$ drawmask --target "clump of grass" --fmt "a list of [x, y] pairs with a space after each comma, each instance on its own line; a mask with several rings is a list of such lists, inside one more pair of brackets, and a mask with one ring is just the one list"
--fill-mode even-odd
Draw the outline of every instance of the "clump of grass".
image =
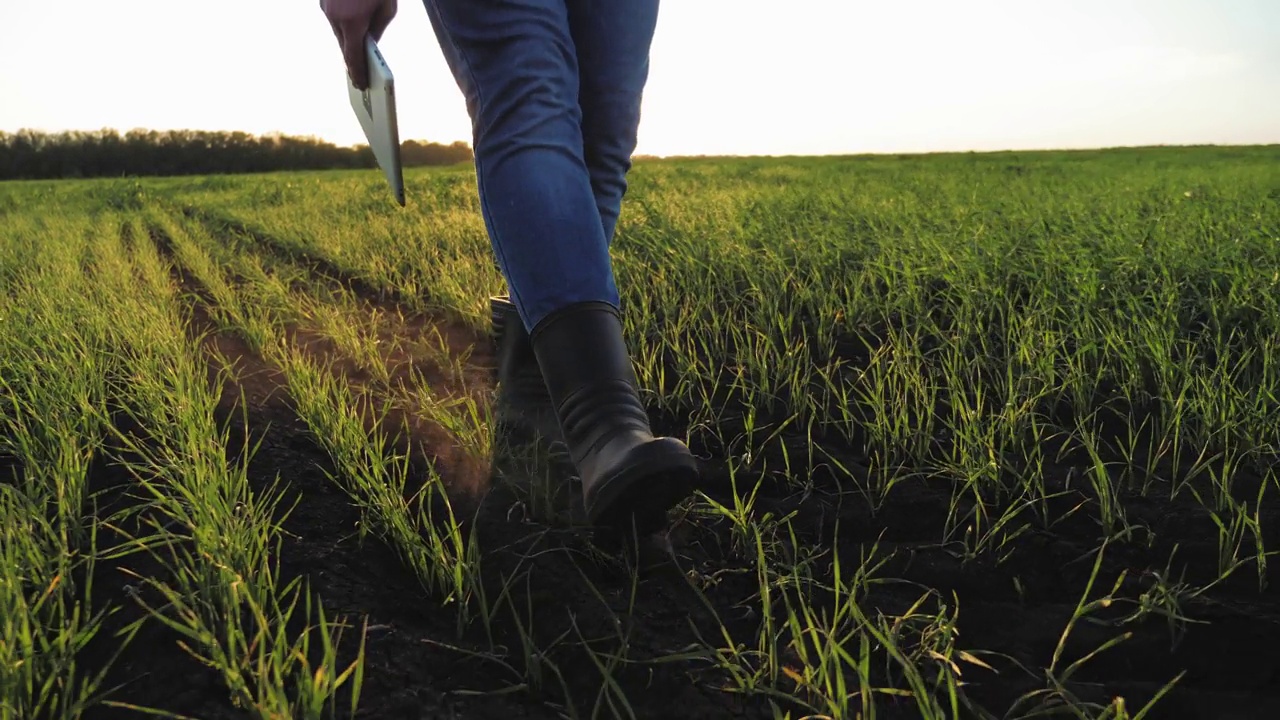
[[361, 528], [389, 542], [429, 594], [443, 604], [455, 606], [460, 629], [470, 621], [479, 563], [477, 535], [465, 532], [440, 476], [430, 467], [421, 489], [410, 495], [411, 464], [409, 454], [394, 452], [376, 422], [371, 433], [349, 389], [340, 379], [311, 360], [293, 351], [278, 357], [301, 415], [334, 461], [339, 471], [333, 478], [361, 510], [365, 523]]
[[[111, 340], [121, 355], [126, 383], [116, 389], [133, 424], [146, 430], [145, 437], [118, 431], [115, 439], [128, 455], [125, 459], [149, 505], [142, 519], [151, 534], [133, 539], [137, 547], [153, 555], [167, 569], [167, 577], [137, 578], [160, 602], [139, 597], [151, 620], [159, 621], [182, 638], [182, 646], [203, 663], [218, 671], [235, 705], [259, 717], [317, 717], [334, 712], [338, 689], [349, 688], [353, 713], [359, 697], [363, 652], [346, 668], [337, 663], [337, 646], [344, 626], [330, 621], [312, 599], [302, 579], [282, 583], [276, 564], [280, 539], [279, 488], [252, 491], [248, 474], [249, 453], [237, 464], [228, 463], [229, 433], [214, 420], [220, 385], [209, 383], [198, 345], [188, 337], [167, 268], [149, 243], [135, 242], [130, 253], [107, 237], [96, 263], [103, 270], [98, 296], [110, 311]], [[300, 633], [287, 629], [296, 618], [306, 626]]]
[[[78, 272], [73, 244], [45, 244], [29, 256], [22, 283], [0, 297], [0, 457], [10, 457], [19, 465], [13, 477], [0, 477], [0, 717], [78, 718], [110, 693], [104, 682], [114, 657], [98, 666], [87, 666], [80, 654], [101, 634], [111, 609], [95, 602], [92, 579], [101, 554], [109, 550], [98, 545], [103, 521], [96, 517], [89, 493], [89, 470], [103, 443], [108, 367], [113, 363], [95, 309], [83, 299], [86, 281]], [[77, 238], [92, 230], [74, 219], [42, 229]], [[8, 227], [9, 233], [31, 230], [20, 222]], [[129, 643], [128, 633], [116, 641], [121, 649]]]

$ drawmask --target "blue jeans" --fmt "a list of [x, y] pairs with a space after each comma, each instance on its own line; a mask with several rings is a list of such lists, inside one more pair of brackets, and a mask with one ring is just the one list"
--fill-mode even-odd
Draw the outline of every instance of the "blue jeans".
[[552, 311], [576, 302], [603, 301], [617, 307], [620, 303], [609, 252], [636, 143], [642, 93], [648, 76], [650, 47], [657, 20], [659, 0], [423, 0], [446, 61], [464, 95], [472, 123], [475, 160], [482, 211], [495, 256], [526, 329], [531, 330]]

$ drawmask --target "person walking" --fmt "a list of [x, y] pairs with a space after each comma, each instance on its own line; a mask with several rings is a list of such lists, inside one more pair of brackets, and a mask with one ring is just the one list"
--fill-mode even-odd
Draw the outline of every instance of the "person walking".
[[[483, 218], [499, 268], [507, 282], [509, 296], [490, 299], [500, 329], [499, 410], [505, 416], [544, 426], [550, 416], [579, 474], [589, 523], [643, 535], [659, 531], [666, 525], [666, 511], [691, 494], [699, 478], [698, 464], [686, 444], [675, 438], [654, 436], [641, 400], [620, 316], [620, 297], [609, 255], [637, 139], [642, 94], [648, 78], [650, 48], [657, 21], [659, 0], [423, 0], [437, 40], [462, 94], [472, 123], [474, 155]], [[357, 89], [368, 87], [364, 35], [379, 39], [397, 12], [396, 0], [321, 0]]]

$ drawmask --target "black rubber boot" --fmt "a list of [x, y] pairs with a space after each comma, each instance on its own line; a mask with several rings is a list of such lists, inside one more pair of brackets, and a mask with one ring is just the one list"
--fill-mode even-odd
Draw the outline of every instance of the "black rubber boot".
[[588, 521], [597, 526], [646, 536], [666, 527], [666, 511], [691, 494], [698, 479], [698, 464], [684, 443], [674, 438], [655, 438], [638, 394], [633, 366], [623, 336], [622, 325], [617, 309], [605, 303], [579, 303], [558, 310], [544, 320], [531, 333], [534, 351], [563, 429], [565, 442], [583, 484], [583, 497]]
[[529, 338], [515, 306], [507, 296], [492, 296], [490, 300], [492, 329], [497, 355], [497, 362], [495, 382], [497, 387], [496, 412], [498, 425], [509, 439], [523, 439], [536, 434], [552, 442], [563, 442], [563, 434]]

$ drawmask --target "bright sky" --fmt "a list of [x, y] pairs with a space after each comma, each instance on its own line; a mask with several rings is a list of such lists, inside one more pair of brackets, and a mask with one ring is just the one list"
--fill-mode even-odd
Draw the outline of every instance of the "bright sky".
[[[765, 0], [663, 0], [637, 152], [649, 154], [805, 154], [1086, 147], [1123, 145], [1280, 143], [1280, 0]], [[129, 128], [242, 130], [319, 136], [344, 145], [363, 141], [347, 101], [343, 68], [336, 42], [315, 0], [0, 0], [0, 130]], [[420, 2], [401, 0], [399, 14], [381, 43], [397, 80], [402, 138], [448, 142], [471, 139], [462, 96], [450, 76]]]

